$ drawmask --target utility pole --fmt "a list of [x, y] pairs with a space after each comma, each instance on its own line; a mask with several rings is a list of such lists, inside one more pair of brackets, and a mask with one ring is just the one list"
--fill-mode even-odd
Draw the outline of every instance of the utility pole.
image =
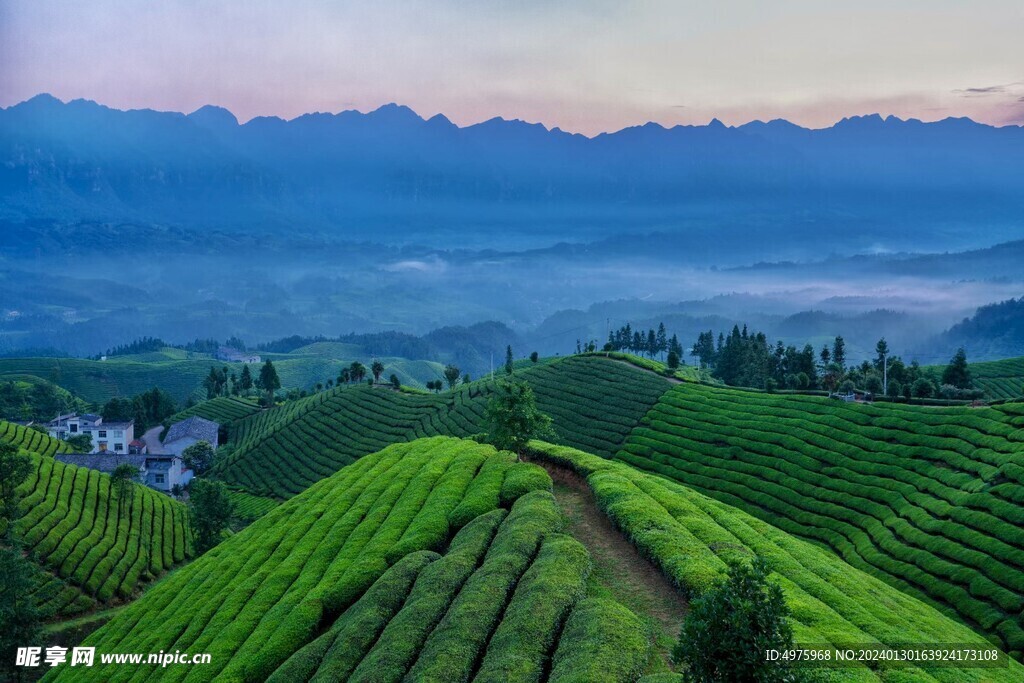
[[883, 394], [888, 397], [887, 384], [887, 368], [888, 364], [887, 359], [887, 353], [882, 354], [883, 360]]

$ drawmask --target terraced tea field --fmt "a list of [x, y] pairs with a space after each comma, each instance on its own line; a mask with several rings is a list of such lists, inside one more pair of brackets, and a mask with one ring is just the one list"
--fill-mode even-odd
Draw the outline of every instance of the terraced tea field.
[[1024, 399], [1024, 357], [997, 361], [976, 363], [969, 365], [976, 388], [984, 390], [986, 397], [993, 399]]
[[[256, 495], [283, 497], [294, 495], [360, 457], [391, 444], [427, 436], [446, 435], [463, 437], [484, 431], [484, 417], [491, 384], [485, 379], [443, 394], [409, 393], [363, 386], [337, 388], [245, 418], [235, 425], [224, 461], [216, 468], [216, 475], [233, 486], [241, 487]], [[625, 440], [628, 433], [671, 383], [647, 371], [596, 357], [570, 357], [555, 363], [538, 365], [517, 372], [515, 377], [528, 381], [535, 390], [538, 407], [554, 418], [554, 427], [560, 441], [610, 458]]]
[[71, 452], [71, 448], [67, 443], [51, 437], [47, 434], [18, 424], [0, 420], [0, 440], [41, 455], [51, 456], [55, 453]]
[[[635, 469], [623, 463], [603, 459], [573, 449], [532, 442], [532, 456], [536, 461], [570, 469], [586, 478], [598, 505], [619, 529], [688, 596], [698, 596], [724, 574], [728, 561], [763, 557], [769, 564], [793, 613], [794, 641], [800, 643], [962, 643], [987, 644], [985, 638], [926, 604], [845, 563], [830, 552], [792, 536], [751, 515], [668, 480]], [[1005, 669], [960, 669], [944, 668], [887, 670], [883, 668], [844, 670], [837, 680], [962, 681], [1018, 681], [1024, 679], [1024, 666], [1012, 661]]]
[[169, 425], [193, 416], [197, 416], [217, 422], [222, 425], [228, 425], [260, 412], [260, 408], [255, 401], [236, 397], [220, 397], [203, 401], [174, 415], [166, 421]]
[[[49, 614], [68, 615], [112, 600], [132, 597], [140, 583], [155, 578], [190, 555], [185, 507], [164, 495], [140, 485], [132, 486], [131, 497], [121, 502], [112, 490], [110, 477], [97, 471], [65, 464], [50, 457], [53, 453], [67, 451], [66, 444], [36, 432], [0, 422], [0, 438], [16, 443], [29, 451], [33, 471], [19, 487], [22, 515], [15, 524], [15, 533], [41, 567], [37, 589], [43, 609]], [[47, 456], [31, 450], [29, 446], [40, 449]]]
[[635, 681], [647, 659], [648, 646], [636, 616], [616, 603], [585, 598], [590, 558], [578, 541], [557, 532], [560, 517], [550, 492], [551, 480], [542, 470], [470, 441], [435, 438], [395, 445], [361, 459], [300, 494], [163, 581], [84, 641], [101, 652], [168, 651], [210, 652], [211, 664], [193, 667], [139, 667], [63, 668], [47, 675], [60, 680], [203, 680], [492, 681]]
[[827, 545], [852, 565], [939, 606], [996, 639], [1019, 656], [1024, 648], [1024, 403], [1011, 403], [989, 408], [928, 408], [899, 405], [860, 405], [807, 396], [783, 396], [686, 384], [669, 390], [632, 433], [617, 458], [639, 468], [656, 472], [739, 508], [794, 534]]

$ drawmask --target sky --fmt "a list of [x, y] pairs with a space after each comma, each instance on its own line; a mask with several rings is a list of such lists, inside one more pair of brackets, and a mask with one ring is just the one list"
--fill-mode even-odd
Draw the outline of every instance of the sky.
[[371, 110], [391, 101], [405, 104], [426, 118], [440, 112], [461, 126], [498, 116], [521, 119], [590, 135], [651, 121], [665, 125], [702, 124], [715, 117], [730, 125], [782, 117], [809, 127], [825, 127], [846, 116], [871, 113], [934, 120], [960, 115], [996, 125], [1024, 124], [1024, 3], [1019, 0], [861, 0], [857, 2], [730, 0], [613, 2], [609, 0], [417, 0], [364, 2], [165, 0], [158, 3], [135, 0], [0, 0], [0, 106], [9, 106], [44, 91], [64, 100], [86, 98], [117, 108], [145, 108], [189, 112], [207, 103], [227, 107], [242, 121], [265, 114], [291, 118], [312, 111]]

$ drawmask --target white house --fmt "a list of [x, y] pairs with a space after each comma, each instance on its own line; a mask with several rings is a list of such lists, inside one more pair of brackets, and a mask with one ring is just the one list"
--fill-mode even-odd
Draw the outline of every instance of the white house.
[[111, 475], [120, 464], [129, 464], [137, 468], [139, 472], [137, 480], [151, 488], [169, 493], [175, 485], [183, 487], [191, 481], [193, 473], [184, 464], [181, 458], [176, 455], [120, 455], [108, 453], [86, 454], [55, 454], [53, 458], [62, 462], [92, 469]]
[[134, 422], [105, 422], [100, 415], [72, 413], [60, 416], [48, 423], [49, 436], [64, 440], [70, 437], [85, 434], [90, 436], [92, 445], [90, 453], [111, 453], [128, 455], [129, 445], [134, 439]]
[[219, 423], [197, 416], [193, 416], [171, 425], [163, 441], [163, 451], [180, 456], [186, 448], [200, 441], [206, 441], [216, 448], [218, 444]]

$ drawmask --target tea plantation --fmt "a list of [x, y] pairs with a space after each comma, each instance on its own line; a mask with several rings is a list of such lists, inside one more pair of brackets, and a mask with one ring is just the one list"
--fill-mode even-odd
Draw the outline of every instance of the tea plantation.
[[[484, 416], [491, 385], [487, 379], [440, 394], [410, 393], [363, 386], [342, 387], [280, 406], [239, 421], [233, 428], [226, 456], [215, 472], [220, 479], [261, 496], [289, 497], [364, 455], [394, 443], [432, 435], [467, 436], [485, 431]], [[610, 458], [624, 442], [627, 435], [670, 385], [666, 379], [626, 364], [593, 357], [570, 357], [551, 364], [543, 364], [516, 371], [515, 378], [527, 380], [534, 389], [539, 409], [553, 417], [558, 441]]]
[[617, 459], [670, 478], [772, 523], [781, 529], [828, 546], [849, 563], [938, 606], [995, 639], [1019, 657], [1024, 647], [1024, 403], [1011, 403], [989, 408], [940, 408], [853, 404], [809, 396], [784, 396], [687, 384], [669, 390], [630, 435]]
[[307, 489], [165, 580], [85, 640], [102, 652], [210, 652], [212, 663], [203, 666], [63, 668], [48, 675], [61, 680], [103, 680], [368, 681], [628, 681], [637, 679], [647, 658], [648, 645], [637, 617], [616, 603], [585, 598], [590, 561], [587, 551], [573, 538], [558, 533], [560, 517], [550, 490], [551, 480], [543, 470], [476, 442], [440, 437], [393, 445], [361, 459]]
[[1024, 399], [1024, 357], [1018, 358], [986, 362], [972, 363], [970, 369], [975, 386], [983, 390], [987, 398], [998, 399]]
[[0, 421], [0, 437], [10, 441], [11, 434], [25, 436], [19, 445], [29, 451], [32, 467], [31, 475], [19, 486], [22, 516], [15, 522], [15, 533], [44, 571], [40, 573], [39, 598], [46, 614], [69, 614], [117, 599], [131, 598], [142, 581], [154, 579], [191, 554], [184, 506], [164, 495], [140, 485], [132, 486], [129, 497], [122, 501], [112, 489], [110, 477], [97, 471], [61, 463], [26, 446], [38, 447], [44, 454], [66, 450], [66, 444], [30, 430], [22, 430]]
[[[727, 561], [762, 557], [768, 562], [793, 614], [794, 640], [799, 643], [972, 643], [985, 646], [986, 639], [931, 607], [846, 564], [830, 552], [795, 537], [737, 509], [658, 476], [642, 472], [626, 465], [568, 448], [533, 442], [530, 455], [537, 461], [573, 470], [586, 478], [597, 504], [619, 529], [687, 595], [696, 598], [725, 573]], [[842, 680], [959, 681], [1018, 681], [1024, 677], [1024, 666], [1013, 661], [1007, 669], [956, 669], [944, 668], [887, 670], [883, 668], [844, 670]]]

